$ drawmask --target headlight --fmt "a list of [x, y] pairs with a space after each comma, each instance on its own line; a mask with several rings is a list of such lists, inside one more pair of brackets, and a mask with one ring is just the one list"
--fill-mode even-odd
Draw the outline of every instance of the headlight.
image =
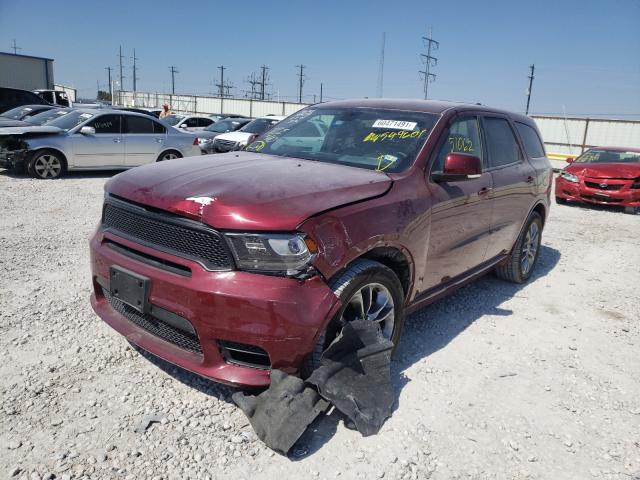
[[565, 171], [563, 171], [560, 176], [564, 179], [570, 182], [574, 183], [578, 183], [578, 181], [579, 181], [577, 176]]
[[239, 269], [275, 273], [289, 275], [295, 275], [305, 270], [310, 263], [316, 251], [314, 242], [299, 234], [230, 234], [226, 234], [232, 249], [233, 253]]

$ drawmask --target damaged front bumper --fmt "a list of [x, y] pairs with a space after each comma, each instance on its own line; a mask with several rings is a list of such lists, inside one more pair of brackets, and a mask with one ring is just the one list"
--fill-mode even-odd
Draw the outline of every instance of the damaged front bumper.
[[12, 150], [4, 151], [0, 151], [0, 168], [15, 170], [23, 170], [26, 166], [29, 156], [29, 150]]
[[[312, 350], [319, 334], [340, 306], [337, 297], [321, 278], [317, 276], [304, 281], [238, 271], [216, 272], [207, 271], [197, 263], [143, 246], [98, 230], [90, 242], [92, 275], [94, 290], [90, 300], [94, 310], [104, 321], [134, 344], [169, 362], [205, 377], [227, 384], [249, 387], [268, 386], [272, 367], [293, 374]], [[109, 281], [114, 266], [147, 279], [149, 308], [143, 314], [114, 297]], [[122, 248], [112, 248], [115, 240]]]

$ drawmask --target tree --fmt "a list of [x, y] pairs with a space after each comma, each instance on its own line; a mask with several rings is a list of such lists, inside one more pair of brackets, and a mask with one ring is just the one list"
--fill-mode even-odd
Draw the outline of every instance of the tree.
[[107, 101], [111, 101], [112, 100], [111, 95], [108, 91], [103, 91], [99, 90], [97, 94], [97, 100]]

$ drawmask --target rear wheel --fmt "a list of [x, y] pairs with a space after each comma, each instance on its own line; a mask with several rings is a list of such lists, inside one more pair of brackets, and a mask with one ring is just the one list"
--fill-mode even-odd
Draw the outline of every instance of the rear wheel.
[[533, 212], [530, 216], [525, 227], [518, 238], [514, 247], [511, 255], [507, 262], [496, 268], [496, 274], [501, 278], [516, 283], [522, 283], [529, 279], [534, 269], [538, 259], [541, 241], [542, 227], [542, 219], [539, 213]]
[[29, 163], [27, 168], [30, 175], [35, 178], [42, 179], [52, 179], [59, 178], [64, 172], [66, 166], [65, 161], [61, 154], [48, 150], [45, 150], [35, 153], [33, 157]]
[[309, 356], [302, 369], [303, 376], [307, 376], [320, 366], [320, 360], [323, 352], [337, 337], [345, 324], [351, 321], [365, 319], [378, 324], [383, 337], [391, 340], [394, 344], [394, 350], [400, 338], [405, 317], [404, 304], [404, 294], [400, 281], [394, 272], [383, 264], [368, 259], [361, 259], [356, 261], [347, 269], [332, 279], [328, 284], [335, 294], [342, 302], [342, 306], [319, 337], [313, 351]]
[[183, 158], [179, 151], [172, 150], [171, 150], [163, 152], [158, 158], [157, 161], [162, 161], [175, 159], [179, 158]]

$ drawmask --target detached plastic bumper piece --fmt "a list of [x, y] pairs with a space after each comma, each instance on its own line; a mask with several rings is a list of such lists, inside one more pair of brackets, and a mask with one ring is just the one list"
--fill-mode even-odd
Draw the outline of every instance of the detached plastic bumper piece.
[[270, 448], [282, 454], [286, 455], [311, 422], [321, 413], [327, 409], [329, 404], [321, 398], [315, 390], [306, 385], [304, 381], [297, 377], [291, 376], [280, 370], [272, 370], [270, 387], [258, 396], [247, 396], [240, 392], [234, 393], [232, 397], [235, 402], [248, 418], [258, 437]]
[[346, 323], [341, 333], [322, 355], [320, 366], [306, 381], [316, 386], [320, 394], [354, 422], [358, 431], [364, 436], [376, 434], [380, 429], [387, 418], [391, 416], [394, 399], [390, 377], [390, 366], [393, 343], [382, 337], [378, 326], [374, 322], [363, 320]]

